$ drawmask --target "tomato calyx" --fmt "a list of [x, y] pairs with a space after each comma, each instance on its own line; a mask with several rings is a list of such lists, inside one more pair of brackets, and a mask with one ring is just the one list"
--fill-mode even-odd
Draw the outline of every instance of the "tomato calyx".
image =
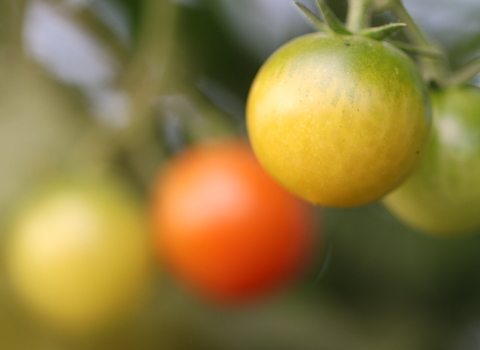
[[[300, 2], [295, 2], [302, 13], [316, 28], [329, 36], [340, 35], [357, 35], [380, 41], [386, 41], [404, 52], [421, 56], [417, 59], [425, 81], [432, 86], [443, 88], [464, 85], [480, 72], [480, 57], [475, 58], [469, 62], [465, 66], [454, 72], [449, 71], [446, 67], [448, 65], [444, 52], [438, 48], [425, 37], [403, 5], [400, 0], [349, 0], [349, 8], [345, 25], [338, 19], [324, 0], [316, 0], [322, 19]], [[375, 13], [381, 13], [389, 9], [399, 19], [399, 23], [391, 23], [376, 27], [368, 27], [371, 15]], [[387, 39], [403, 27], [407, 27], [406, 33], [411, 43], [401, 42]]]
[[[302, 13], [316, 28], [316, 29], [329, 35], [356, 35], [365, 37], [379, 41], [385, 41], [403, 51], [407, 53], [422, 56], [436, 64], [444, 59], [444, 54], [433, 45], [420, 41], [414, 44], [388, 39], [399, 30], [407, 26], [409, 27], [408, 32], [417, 32], [417, 27], [409, 15], [403, 16], [397, 16], [400, 21], [383, 25], [376, 27], [368, 27], [372, 14], [394, 9], [399, 10], [403, 14], [403, 5], [396, 0], [349, 0], [349, 7], [345, 25], [339, 20], [328, 6], [324, 0], [317, 0], [317, 6], [321, 14], [323, 19], [320, 18], [313, 12], [303, 4], [299, 2], [295, 2]], [[432, 67], [431, 72], [424, 72], [427, 81], [436, 80], [431, 78], [438, 75], [433, 73]]]
[[326, 3], [322, 0], [317, 0], [317, 6], [323, 18], [323, 21], [318, 17], [310, 10], [305, 6], [296, 1], [296, 4], [302, 12], [306, 14], [308, 19], [317, 23], [320, 22], [321, 24], [321, 30], [323, 30], [329, 34], [333, 35], [337, 34], [350, 35], [354, 34], [344, 26], [344, 25], [336, 16]]
[[366, 37], [376, 40], [382, 40], [392, 35], [400, 29], [406, 26], [406, 24], [404, 23], [392, 23], [388, 24], [376, 27], [369, 28], [361, 31], [359, 34]]
[[[321, 19], [307, 7], [303, 4], [299, 2], [294, 2], [303, 14], [317, 29], [326, 33], [329, 35], [354, 35], [355, 33], [347, 28], [336, 16], [324, 0], [317, 0], [318, 8], [324, 20]], [[381, 41], [389, 37], [395, 33], [400, 29], [407, 25], [404, 23], [392, 23], [384, 25], [361, 30], [357, 33], [358, 35]]]

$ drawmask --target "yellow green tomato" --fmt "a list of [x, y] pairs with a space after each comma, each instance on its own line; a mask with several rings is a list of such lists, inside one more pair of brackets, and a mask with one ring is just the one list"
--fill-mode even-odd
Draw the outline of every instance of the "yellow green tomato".
[[430, 126], [430, 111], [428, 94], [421, 76], [413, 62], [401, 51], [389, 44], [363, 37], [338, 35], [326, 36], [319, 32], [300, 37], [288, 43], [273, 54], [260, 70], [251, 88], [247, 108], [247, 120], [249, 136], [256, 155], [266, 170], [284, 186], [299, 196], [315, 204], [340, 207], [363, 205], [377, 200], [401, 183], [415, 167], [422, 151]]
[[406, 223], [420, 230], [445, 235], [480, 228], [480, 88], [472, 86], [465, 86], [442, 91], [432, 92], [433, 114], [433, 131], [423, 160], [418, 168], [408, 180], [384, 199], [385, 206], [397, 217]]
[[21, 211], [14, 222], [6, 253], [8, 275], [13, 290], [29, 312], [48, 326], [67, 333], [80, 334], [95, 332], [125, 316], [140, 302], [149, 283], [149, 260], [146, 239], [145, 221], [139, 206], [135, 199], [120, 186], [111, 181], [107, 182], [92, 182], [58, 183], [39, 194]]

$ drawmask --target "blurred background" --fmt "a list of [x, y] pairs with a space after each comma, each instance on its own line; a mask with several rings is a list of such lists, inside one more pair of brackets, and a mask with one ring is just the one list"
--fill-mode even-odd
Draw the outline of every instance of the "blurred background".
[[[246, 135], [244, 122], [245, 102], [251, 82], [263, 61], [284, 42], [312, 29], [290, 0], [0, 0], [0, 242], [8, 236], [9, 222], [25, 197], [47, 179], [60, 174], [108, 172], [115, 173], [131, 186], [147, 204], [151, 186], [163, 162], [185, 146], [205, 139], [228, 135]], [[379, 203], [355, 209], [316, 209], [324, 224], [325, 246], [308, 273], [295, 288], [253, 306], [229, 310], [205, 304], [186, 292], [160, 267], [149, 300], [135, 316], [116, 329], [88, 339], [73, 339], [41, 330], [28, 321], [2, 275], [0, 279], [0, 341], [2, 349], [263, 349], [323, 349], [413, 350], [436, 349], [467, 350], [480, 349], [480, 232], [452, 239], [431, 237], [411, 230], [392, 218]], [[480, 54], [480, 3], [476, 0], [404, 0], [406, 7], [428, 35], [447, 51], [453, 68]], [[340, 18], [345, 18], [346, 2], [333, 0], [329, 3]], [[374, 23], [381, 24], [392, 20], [388, 13], [375, 17]], [[314, 0], [303, 0], [310, 8], [314, 8]]]

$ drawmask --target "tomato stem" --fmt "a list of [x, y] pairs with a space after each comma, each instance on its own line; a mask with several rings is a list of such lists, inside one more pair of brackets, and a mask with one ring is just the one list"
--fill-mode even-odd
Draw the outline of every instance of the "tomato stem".
[[382, 8], [391, 10], [396, 17], [402, 22], [407, 24], [405, 31], [410, 41], [421, 50], [437, 53], [437, 55], [441, 59], [429, 57], [419, 57], [418, 61], [423, 74], [426, 81], [431, 83], [433, 82], [442, 86], [442, 82], [445, 76], [445, 70], [444, 68], [446, 61], [445, 55], [438, 47], [428, 40], [406, 9], [401, 0], [389, 0], [386, 4], [385, 1], [380, 1]]
[[347, 15], [346, 24], [347, 28], [354, 33], [358, 33], [362, 30], [366, 28], [370, 25], [370, 20], [372, 12], [372, 0], [349, 0], [348, 11]]
[[[176, 5], [167, 1], [149, 0], [144, 2], [144, 7], [142, 13], [142, 26], [140, 30], [137, 48], [127, 67], [120, 83], [120, 89], [126, 92], [130, 103], [129, 124], [117, 136], [121, 148], [134, 172], [142, 183], [148, 184], [156, 172], [159, 164], [165, 157], [165, 149], [155, 141], [155, 132], [156, 115], [152, 107], [156, 97], [171, 83], [167, 76], [168, 71], [172, 69], [173, 59], [172, 54], [175, 47], [175, 28], [178, 10]], [[159, 33], [164, 33], [160, 38]]]
[[432, 58], [439, 60], [437, 59], [442, 59], [442, 56], [438, 51], [429, 49], [422, 48], [403, 42], [390, 39], [388, 39], [384, 41], [386, 41], [395, 46], [408, 53], [409, 53], [426, 56]]
[[86, 7], [72, 13], [75, 19], [87, 32], [92, 32], [95, 36], [100, 41], [102, 45], [108, 48], [109, 50], [123, 67], [127, 64], [129, 55], [128, 47], [114, 34], [105, 22], [102, 21], [92, 10]]
[[444, 86], [452, 86], [461, 85], [466, 83], [472, 79], [478, 74], [480, 73], [480, 57], [476, 57], [470, 61], [457, 71], [453, 73], [446, 78], [444, 82]]

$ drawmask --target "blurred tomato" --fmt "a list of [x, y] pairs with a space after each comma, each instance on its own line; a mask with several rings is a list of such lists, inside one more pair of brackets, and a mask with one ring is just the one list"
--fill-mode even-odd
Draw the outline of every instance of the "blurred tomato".
[[408, 180], [384, 199], [384, 205], [397, 217], [408, 224], [423, 231], [445, 235], [474, 230], [480, 228], [480, 88], [473, 86], [454, 87], [443, 91], [434, 91], [432, 95], [434, 127], [427, 151], [421, 164]]
[[307, 205], [291, 195], [271, 178], [258, 164], [247, 144], [240, 141], [224, 141], [191, 148], [171, 161], [164, 170], [154, 191], [153, 211], [156, 228], [156, 240], [159, 253], [173, 269], [175, 274], [196, 292], [211, 300], [224, 303], [235, 303], [248, 301], [272, 291], [292, 281], [307, 263], [313, 242], [312, 230], [314, 223], [313, 213]]
[[20, 299], [33, 314], [53, 327], [69, 333], [84, 333], [98, 330], [130, 311], [140, 300], [148, 283], [149, 269], [144, 218], [137, 203], [122, 187], [109, 181], [98, 183], [89, 182], [57, 183], [37, 195], [18, 216], [14, 223], [6, 253], [7, 267], [12, 287]]

